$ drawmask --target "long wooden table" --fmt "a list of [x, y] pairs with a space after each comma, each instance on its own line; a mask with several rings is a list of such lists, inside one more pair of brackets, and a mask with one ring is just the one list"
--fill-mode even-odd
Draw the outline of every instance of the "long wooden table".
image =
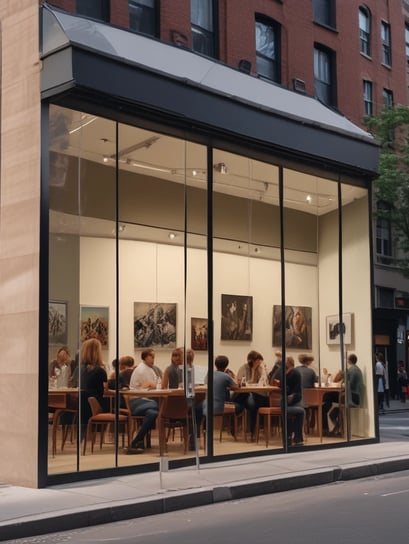
[[321, 443], [323, 438], [322, 419], [322, 413], [323, 399], [325, 394], [333, 392], [340, 394], [344, 391], [344, 386], [338, 385], [334, 385], [323, 387], [305, 388], [303, 391], [303, 399], [305, 407], [316, 407], [318, 411], [318, 420], [317, 424], [320, 441]]

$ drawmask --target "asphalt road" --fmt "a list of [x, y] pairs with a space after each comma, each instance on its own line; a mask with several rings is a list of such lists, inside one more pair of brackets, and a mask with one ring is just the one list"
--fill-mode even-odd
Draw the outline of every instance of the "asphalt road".
[[[383, 544], [390, 541], [407, 542], [409, 538], [409, 471], [365, 479], [297, 490], [224, 503], [93, 527], [9, 541], [28, 544], [72, 542], [78, 544], [108, 543], [129, 544], [162, 544], [166, 542], [182, 544], [240, 544], [244, 543], [269, 544], [276, 542], [282, 544]], [[409, 440], [409, 413], [383, 415], [380, 422], [381, 440]]]

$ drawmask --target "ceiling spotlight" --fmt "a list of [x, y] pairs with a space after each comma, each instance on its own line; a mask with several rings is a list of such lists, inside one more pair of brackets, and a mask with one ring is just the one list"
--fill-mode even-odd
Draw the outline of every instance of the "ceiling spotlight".
[[196, 170], [192, 170], [192, 174], [193, 176], [197, 176], [197, 171]]
[[262, 250], [258, 247], [257, 246], [254, 250], [255, 253], [260, 253], [261, 251]]
[[[126, 228], [126, 225], [122, 224], [121, 223], [118, 227], [118, 233], [124, 232]], [[112, 234], [116, 235], [116, 229], [115, 226], [112, 230]]]
[[312, 202], [312, 197], [311, 195], [307, 195], [306, 200], [308, 204], [311, 204]]
[[106, 163], [108, 163], [109, 162], [109, 158], [106, 156], [103, 157], [103, 162]]
[[222, 174], [226, 174], [228, 173], [228, 169], [226, 164], [222, 162], [221, 162], [214, 165], [214, 170]]
[[168, 235], [168, 238], [172, 240], [176, 238], [176, 234], [172, 232], [171, 231]]

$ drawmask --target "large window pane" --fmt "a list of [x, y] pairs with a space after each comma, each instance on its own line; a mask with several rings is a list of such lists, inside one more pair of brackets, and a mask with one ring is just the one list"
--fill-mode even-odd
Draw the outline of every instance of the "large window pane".
[[[88, 419], [91, 414], [88, 396], [96, 396], [102, 409], [111, 411], [111, 399], [103, 394], [104, 372], [110, 373], [115, 344], [115, 251], [111, 247], [102, 255], [97, 252], [102, 242], [101, 234], [115, 228], [115, 172], [105, 170], [102, 160], [106, 141], [115, 142], [115, 124], [89, 114], [52, 106], [50, 110], [50, 203], [49, 326], [49, 347], [50, 373], [49, 410], [51, 415], [49, 473], [72, 472], [79, 466], [81, 470], [115, 466], [114, 425], [110, 425], [105, 434], [105, 443], [100, 453], [99, 442], [91, 456], [91, 435], [87, 440], [85, 456], [81, 454], [86, 437]], [[90, 360], [83, 360], [81, 348], [91, 337], [101, 342], [103, 370], [97, 369]], [[64, 347], [69, 354], [65, 359], [60, 350]]]

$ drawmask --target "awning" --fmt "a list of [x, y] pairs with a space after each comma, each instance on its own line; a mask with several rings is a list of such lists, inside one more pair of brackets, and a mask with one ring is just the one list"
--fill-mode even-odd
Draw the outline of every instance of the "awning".
[[42, 9], [41, 43], [43, 64], [42, 79], [42, 98], [49, 99], [70, 94], [109, 97], [109, 103], [116, 107], [138, 108], [163, 119], [168, 118], [222, 136], [241, 139], [293, 158], [319, 164], [326, 169], [340, 171], [348, 175], [373, 179], [378, 173], [379, 148], [372, 136], [313, 98], [288, 90], [182, 48], [122, 29], [63, 12], [45, 5]]

